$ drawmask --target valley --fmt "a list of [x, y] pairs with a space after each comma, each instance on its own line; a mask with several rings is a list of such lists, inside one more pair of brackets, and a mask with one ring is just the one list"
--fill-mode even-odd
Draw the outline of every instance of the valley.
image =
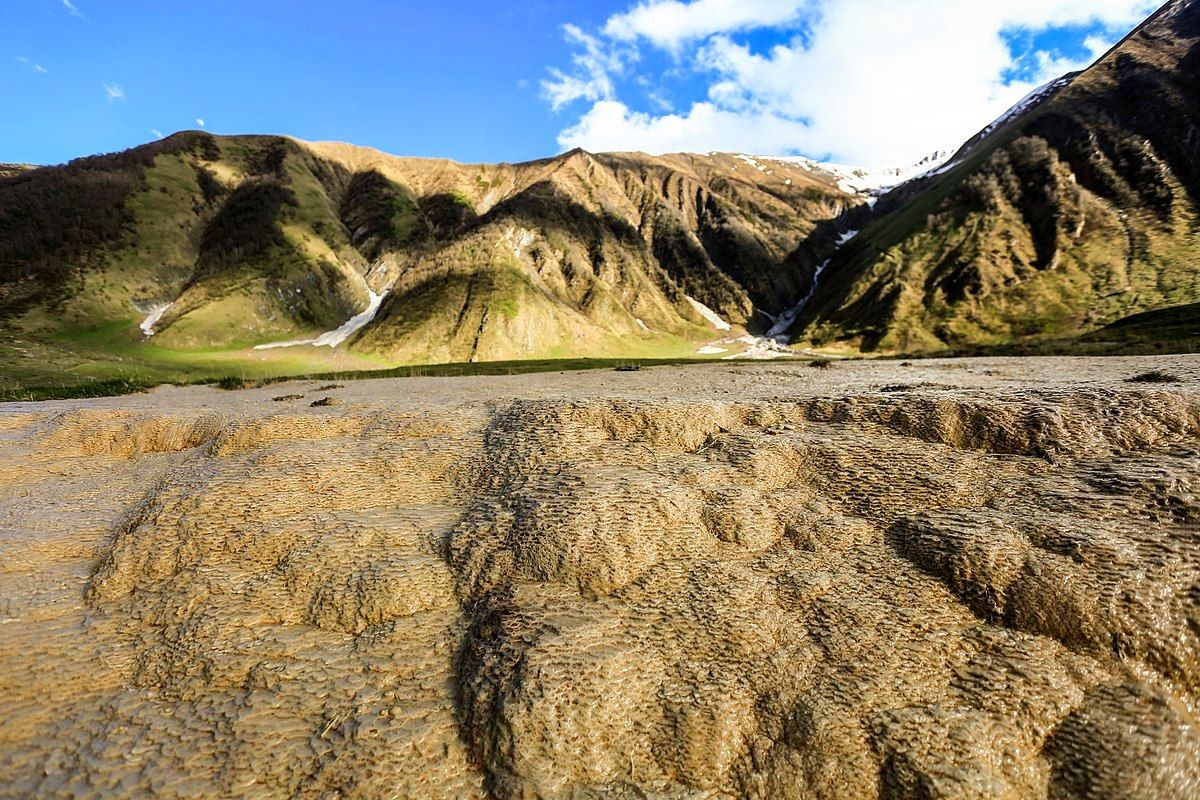
[[109, 382], [182, 382], [524, 359], [846, 356], [923, 356], [980, 353], [1193, 352], [1200, 346], [1200, 327], [1186, 326], [1182, 336], [1108, 336], [1109, 327], [1147, 312], [1191, 309], [1200, 299], [1200, 94], [1200, 12], [1194, 2], [1173, 0], [1085, 72], [1056, 79], [992, 123], [956, 152], [939, 152], [909, 169], [863, 170], [799, 158], [717, 153], [662, 155], [572, 152], [524, 164], [475, 164], [396, 157], [350, 144], [305, 142], [283, 137], [182, 133], [130, 151], [48, 168], [4, 167], [0, 177], [0, 391]]
[[[12, 162], [149, 143], [54, 166], [0, 162], [0, 798], [458, 798], [488, 800], [1137, 800], [1200, 798], [1200, 0], [1107, 3], [633, 0], [582, 10], [558, 4], [315, 3], [288, 15], [269, 4], [54, 3], [12, 3], [1, 13], [28, 54], [6, 56], [0, 87], [22, 99], [0, 137]], [[407, 157], [324, 138], [340, 136], [483, 161], [561, 151], [515, 164]], [[925, 150], [916, 163], [864, 168], [836, 162]]]

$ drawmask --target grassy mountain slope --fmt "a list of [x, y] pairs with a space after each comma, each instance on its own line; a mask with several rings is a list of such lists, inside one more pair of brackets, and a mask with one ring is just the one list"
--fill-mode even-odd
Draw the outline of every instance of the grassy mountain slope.
[[[881, 353], [938, 353], [996, 348], [1036, 350], [1189, 347], [1194, 304], [1200, 303], [1200, 0], [1173, 0], [1088, 71], [1062, 79], [965, 144], [946, 170], [900, 187], [871, 207], [814, 164], [722, 154], [664, 156], [575, 152], [523, 164], [469, 165], [440, 160], [399, 158], [366, 148], [269, 136], [218, 137], [193, 131], [128, 151], [45, 168], [0, 164], [0, 382], [8, 386], [107, 379], [186, 380], [229, 374], [251, 377], [421, 364], [540, 358], [679, 358], [720, 336], [708, 308], [740, 331], [761, 332], [811, 292], [819, 264], [828, 266], [791, 331], [798, 344]], [[378, 313], [335, 347], [260, 347], [309, 340], [339, 328], [369, 308]], [[850, 228], [862, 233], [838, 247]]]
[[1200, 2], [1173, 0], [1088, 71], [1061, 81], [1009, 121], [967, 143], [948, 172], [896, 191], [878, 205], [876, 219], [833, 260], [818, 292], [793, 330], [801, 341], [887, 352], [924, 352], [1059, 339], [1092, 331], [1137, 312], [1200, 301]]
[[171, 301], [172, 309], [160, 322], [156, 345], [189, 348], [223, 347], [337, 323], [365, 303], [364, 261], [351, 246], [326, 198], [326, 189], [345, 179], [289, 141], [266, 137], [224, 141], [203, 134], [184, 134], [122, 154], [84, 159], [63, 167], [28, 171], [0, 183], [0, 319], [26, 334], [64, 338], [85, 337], [115, 326], [124, 327], [129, 342], [144, 338], [137, 325], [151, 308]]
[[802, 295], [812, 274], [788, 262], [789, 253], [820, 223], [836, 217], [857, 201], [832, 184], [789, 168], [764, 172], [728, 155], [650, 157], [638, 154], [593, 155], [579, 151], [523, 165], [462, 165], [446, 162], [396, 158], [342, 144], [315, 144], [312, 150], [350, 170], [377, 174], [417, 199], [417, 232], [389, 252], [395, 283], [376, 320], [355, 343], [355, 348], [387, 358], [430, 361], [557, 356], [644, 355], [694, 349], [693, 342], [713, 337], [713, 329], [686, 298], [695, 298], [735, 325], [763, 329], [773, 315]]
[[[828, 180], [785, 165], [766, 171], [732, 156], [566, 155], [522, 165], [463, 165], [445, 161], [397, 158], [353, 145], [304, 143], [279, 137], [222, 137], [186, 132], [121, 154], [88, 158], [55, 168], [6, 168], [0, 175], [0, 325], [8, 335], [0, 353], [5, 372], [53, 375], [56, 360], [76, 372], [191, 367], [202, 373], [215, 363], [253, 373], [293, 368], [298, 360], [311, 369], [530, 357], [683, 355], [715, 334], [689, 297], [709, 306], [735, 325], [760, 328], [805, 292], [812, 273], [787, 257], [815, 228], [859, 202]], [[368, 306], [368, 292], [387, 295], [374, 321], [335, 353], [328, 348], [253, 350], [256, 345], [307, 338], [335, 328]], [[140, 327], [155, 310], [163, 310], [149, 337]]]

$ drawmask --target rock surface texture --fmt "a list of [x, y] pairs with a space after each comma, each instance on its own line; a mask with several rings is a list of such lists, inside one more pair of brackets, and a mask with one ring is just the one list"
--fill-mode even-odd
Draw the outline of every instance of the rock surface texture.
[[[1181, 798], [1200, 796], [1200, 359], [934, 361], [900, 364], [717, 366], [523, 377], [365, 381], [318, 394], [315, 382], [236, 392], [171, 388], [128, 398], [0, 405], [0, 797], [90, 797], [154, 793], [160, 797]], [[1154, 369], [1176, 382], [1127, 382]], [[338, 406], [310, 407], [327, 394]]]

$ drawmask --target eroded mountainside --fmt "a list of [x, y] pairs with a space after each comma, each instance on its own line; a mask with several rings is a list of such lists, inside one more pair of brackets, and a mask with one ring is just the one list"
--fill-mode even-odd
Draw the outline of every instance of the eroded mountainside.
[[967, 144], [939, 174], [900, 189], [879, 203], [875, 221], [836, 255], [823, 276], [821, 288], [793, 330], [803, 342], [845, 342], [871, 350], [914, 351], [1012, 343], [1091, 330], [1135, 313], [1200, 301], [1200, 1], [1173, 0], [1088, 71], [1057, 81]]
[[[931, 353], [1012, 346], [1189, 351], [1200, 347], [1200, 329], [1189, 322], [1184, 338], [1156, 339], [1152, 330], [1098, 342], [1099, 333], [1130, 316], [1200, 304], [1200, 0], [1172, 0], [1094, 66], [1051, 83], [966, 143], [950, 162], [875, 199], [854, 187], [861, 173], [805, 160], [728, 155], [567, 154], [524, 164], [475, 165], [393, 157], [367, 148], [266, 136], [221, 137], [189, 132], [120, 154], [87, 158], [53, 169], [0, 165], [0, 381], [21, 385], [152, 374], [164, 380], [417, 363], [567, 357], [680, 357], [748, 331], [800, 345], [885, 353]], [[728, 346], [702, 351], [729, 356]]]
[[[120, 399], [8, 406], [0, 414], [0, 796], [504, 797], [1007, 798], [1188, 798], [1200, 794], [1197, 692], [1200, 688], [1200, 372], [1194, 358], [869, 363], [727, 367], [484, 379], [371, 381], [332, 390], [307, 382], [223, 395], [194, 387]], [[1166, 383], [1128, 382], [1151, 371]]]
[[0, 324], [23, 336], [86, 339], [104, 331], [128, 347], [144, 342], [179, 351], [241, 347], [309, 337], [337, 327], [375, 302], [379, 316], [352, 345], [356, 351], [399, 362], [446, 361], [558, 355], [689, 352], [713, 332], [712, 311], [734, 325], [771, 326], [770, 316], [788, 308], [810, 289], [811, 275], [787, 257], [818, 225], [863, 201], [838, 189], [834, 178], [786, 164], [763, 170], [731, 156], [590, 155], [579, 151], [536, 163], [494, 166], [399, 158], [348, 145], [303, 143], [276, 137], [219, 137], [189, 132], [126, 153], [0, 177]]

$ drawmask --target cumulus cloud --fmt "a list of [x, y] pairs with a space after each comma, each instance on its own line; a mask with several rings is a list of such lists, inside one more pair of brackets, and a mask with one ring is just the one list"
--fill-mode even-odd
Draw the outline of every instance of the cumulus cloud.
[[611, 17], [604, 26], [604, 33], [611, 38], [628, 41], [645, 39], [660, 47], [676, 51], [683, 43], [719, 33], [780, 25], [797, 20], [804, 8], [813, 3], [794, 0], [696, 0], [686, 3], [674, 0], [645, 2], [628, 11]]
[[[561, 146], [594, 149], [793, 152], [871, 166], [914, 162], [936, 149], [958, 145], [1042, 83], [1085, 66], [1155, 8], [1159, 0], [1001, 0], [949, 3], [940, 0], [819, 0], [662, 0], [644, 3], [610, 18], [596, 37], [578, 30], [587, 40], [585, 64], [600, 63], [616, 48], [639, 47], [662, 51], [706, 82], [707, 95], [683, 112], [655, 114], [631, 110], [612, 80], [599, 85], [586, 69], [557, 74], [562, 91], [550, 98], [557, 109], [583, 99], [592, 105], [559, 136]], [[1069, 26], [1096, 28], [1081, 44], [1089, 55], [1075, 60], [1056, 52], [1013, 53], [1008, 35]], [[741, 33], [766, 28], [785, 42], [763, 51], [754, 49]], [[568, 91], [572, 79], [597, 88]]]
[[107, 98], [110, 103], [119, 100], [123, 101], [127, 98], [122, 87], [116, 83], [111, 84], [103, 84], [103, 88]]
[[71, 15], [81, 19], [85, 18], [84, 14], [77, 8], [71, 0], [62, 0], [62, 3], [65, 8]]
[[694, 104], [687, 113], [658, 115], [634, 112], [621, 102], [609, 100], [595, 103], [575, 125], [562, 132], [558, 140], [565, 149], [579, 147], [591, 150], [642, 151], [654, 153], [720, 151], [771, 153], [788, 151], [805, 132], [803, 124], [768, 112], [732, 111], [707, 102]]
[[165, 134], [157, 129], [150, 129], [149, 133], [157, 139], [163, 139]]
[[196, 118], [195, 122], [199, 128], [204, 128], [206, 124], [205, 119], [201, 118]]

